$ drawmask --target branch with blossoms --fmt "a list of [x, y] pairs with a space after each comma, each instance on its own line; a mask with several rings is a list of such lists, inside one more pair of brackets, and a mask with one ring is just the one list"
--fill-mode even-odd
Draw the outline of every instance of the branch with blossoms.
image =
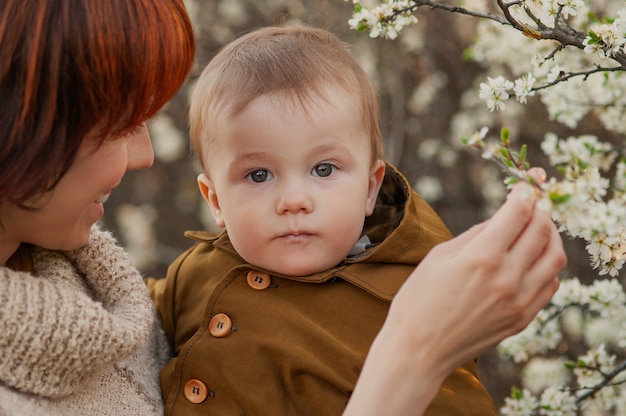
[[[558, 381], [538, 386], [535, 380], [535, 392], [525, 389], [514, 388], [501, 409], [502, 416], [545, 414], [568, 415], [592, 407], [603, 411], [614, 410], [617, 415], [626, 414], [626, 357], [623, 350], [626, 345], [626, 294], [621, 283], [614, 278], [605, 280], [596, 280], [589, 286], [582, 285], [578, 279], [564, 280], [548, 306], [541, 311], [524, 331], [501, 342], [498, 347], [500, 353], [518, 363], [530, 363], [530, 358], [557, 352], [568, 329], [565, 322], [570, 321], [570, 327], [586, 327], [585, 342], [591, 347], [587, 353], [563, 362], [562, 356], [556, 364], [569, 371]], [[538, 205], [549, 210], [562, 232], [587, 241], [586, 247], [594, 267], [599, 269], [599, 274], [615, 277], [623, 266], [626, 253], [624, 230], [626, 215], [626, 173], [625, 162], [611, 146], [590, 135], [560, 139], [549, 132], [541, 147], [561, 175], [562, 179], [551, 178], [543, 184], [538, 183], [527, 173], [530, 165], [526, 158], [526, 146], [517, 151], [512, 150], [509, 131], [503, 128], [497, 141], [487, 139], [488, 130], [484, 128], [470, 136], [462, 139], [465, 144], [480, 150], [484, 158], [494, 161], [504, 169], [507, 184], [525, 181], [533, 185], [538, 195]], [[565, 319], [574, 308], [579, 311], [578, 319], [583, 323], [571, 326], [571, 318]], [[612, 181], [601, 176], [613, 167], [616, 173]], [[610, 189], [613, 198], [604, 202]], [[605, 328], [596, 332], [592, 328]]]
[[[528, 98], [539, 93], [552, 118], [572, 128], [589, 112], [596, 113], [607, 129], [626, 134], [626, 117], [621, 109], [626, 107], [626, 95], [617, 92], [626, 90], [626, 77], [619, 73], [626, 71], [626, 55], [624, 48], [626, 41], [626, 7], [618, 11], [616, 17], [601, 17], [590, 8], [594, 5], [581, 0], [494, 0], [494, 5], [502, 14], [479, 11], [429, 0], [383, 0], [369, 7], [359, 0], [353, 0], [354, 12], [349, 24], [352, 29], [369, 33], [370, 37], [395, 39], [406, 26], [418, 23], [416, 15], [420, 9], [437, 9], [477, 18], [484, 22], [495, 24], [491, 30], [497, 32], [492, 42], [500, 42], [504, 33], [515, 31], [525, 36], [527, 42], [519, 47], [523, 53], [512, 51], [500, 61], [516, 79], [510, 81], [503, 75], [488, 78], [480, 86], [480, 98], [484, 100], [491, 111], [504, 111], [506, 101], [513, 97], [524, 105]], [[499, 48], [486, 45], [480, 39], [474, 47], [479, 62], [489, 64], [486, 59], [481, 59], [479, 49], [494, 50]], [[519, 60], [532, 50], [536, 51], [525, 63]]]
[[484, 126], [479, 132], [475, 132], [471, 137], [462, 137], [461, 140], [465, 145], [481, 150], [483, 158], [492, 160], [500, 166], [506, 175], [505, 182], [509, 186], [521, 180], [537, 187], [538, 191], [542, 192], [541, 188], [535, 181], [532, 175], [527, 174], [530, 165], [526, 158], [527, 147], [524, 144], [518, 152], [511, 148], [510, 133], [508, 129], [502, 129], [500, 136], [500, 142], [486, 142], [485, 139], [489, 129]]
[[[619, 154], [610, 144], [600, 142], [595, 136], [587, 135], [560, 139], [554, 134], [548, 133], [542, 144], [542, 149], [549, 158], [550, 162], [562, 175], [561, 179], [551, 178], [542, 184], [537, 184], [528, 173], [529, 163], [526, 159], [526, 145], [522, 146], [520, 151], [512, 151], [509, 130], [502, 129], [499, 141], [486, 141], [487, 127], [469, 137], [461, 138], [464, 144], [481, 150], [484, 158], [493, 160], [502, 167], [506, 175], [505, 183], [509, 186], [521, 180], [533, 184], [539, 195], [538, 204], [551, 212], [553, 220], [559, 225], [561, 231], [575, 238], [581, 238], [586, 241], [586, 249], [589, 254], [591, 265], [603, 275], [617, 276], [626, 260], [626, 160], [618, 158]], [[603, 176], [615, 166], [615, 175], [612, 181]], [[611, 198], [605, 201], [610, 194]]]
[[581, 387], [577, 389], [572, 389], [573, 392], [581, 391], [582, 393], [577, 396], [577, 403], [593, 396], [602, 389], [608, 386], [617, 386], [626, 383], [625, 379], [614, 381], [614, 379], [621, 375], [626, 369], [626, 360], [621, 361], [620, 363], [607, 374], [604, 373], [603, 369], [594, 365], [592, 366], [581, 360], [570, 364], [571, 368], [576, 369], [580, 369], [588, 371], [597, 371], [602, 375], [603, 379], [597, 385], [589, 387]]
[[431, 9], [440, 9], [455, 13], [463, 14], [475, 17], [490, 19], [502, 24], [510, 24], [503, 17], [492, 14], [469, 10], [465, 8], [437, 2], [419, 0], [415, 1], [405, 0], [386, 0], [381, 2], [381, 4], [373, 8], [369, 8], [363, 4], [360, 0], [353, 0], [355, 10], [353, 16], [348, 22], [351, 28], [361, 32], [369, 32], [370, 37], [375, 38], [382, 37], [388, 39], [395, 39], [404, 27], [410, 24], [417, 23], [418, 19], [413, 14], [420, 7], [427, 7]]
[[[525, 362], [530, 369], [522, 375], [527, 388], [521, 389], [514, 386], [501, 411], [502, 416], [545, 414], [560, 414], [575, 415], [578, 409], [595, 410], [602, 414], [624, 415], [626, 394], [626, 375], [626, 357], [624, 353], [626, 327], [624, 321], [626, 310], [626, 295], [620, 282], [614, 279], [597, 281], [589, 286], [583, 286], [577, 278], [564, 280], [551, 302], [524, 331], [503, 341], [497, 348], [503, 355], [511, 357], [517, 363]], [[575, 337], [582, 336], [579, 332], [582, 326], [588, 329], [584, 336], [590, 348], [587, 353], [566, 360], [561, 357], [549, 359], [535, 359], [538, 354], [548, 355], [557, 352], [563, 342], [564, 335]], [[579, 321], [574, 324], [572, 316]], [[546, 368], [551, 375], [546, 377]]]
[[413, 14], [421, 7], [433, 10], [438, 9], [479, 18], [488, 19], [504, 25], [509, 25], [528, 37], [535, 39], [548, 39], [557, 41], [562, 45], [568, 45], [583, 49], [587, 48], [603, 57], [611, 57], [621, 64], [622, 69], [626, 69], [626, 55], [623, 50], [623, 22], [613, 23], [585, 33], [570, 26], [567, 22], [568, 17], [579, 13], [584, 7], [584, 1], [550, 1], [547, 8], [537, 8], [535, 2], [523, 0], [516, 0], [508, 2], [497, 0], [497, 4], [504, 16], [472, 10], [466, 8], [428, 0], [383, 0], [378, 6], [371, 8], [364, 6], [361, 0], [352, 0], [355, 6], [353, 17], [349, 21], [350, 27], [358, 31], [368, 31], [373, 38], [380, 37], [395, 39], [403, 28], [409, 24], [417, 23], [418, 19]]
[[[576, 278], [563, 280], [551, 302], [524, 331], [503, 341], [497, 348], [501, 355], [523, 365], [520, 375], [523, 388], [515, 388], [500, 410], [502, 416], [525, 415], [626, 415], [626, 297], [623, 284], [616, 279], [626, 262], [626, 160], [617, 148], [588, 134], [562, 138], [553, 133], [546, 133], [540, 146], [558, 175], [538, 184], [528, 172], [530, 165], [525, 144], [514, 150], [508, 129], [502, 130], [498, 138], [488, 137], [488, 129], [484, 128], [463, 140], [466, 145], [478, 149], [484, 158], [495, 161], [505, 173], [505, 185], [525, 181], [533, 185], [538, 197], [538, 205], [549, 212], [562, 233], [584, 241], [591, 265], [598, 273], [587, 287]], [[476, 35], [469, 50], [472, 58], [486, 68], [486, 81], [476, 84], [478, 97], [484, 101], [491, 115], [472, 125], [471, 130], [487, 123], [500, 124], [495, 115], [505, 110], [512, 98], [523, 105], [536, 96], [544, 104], [551, 119], [574, 129], [587, 114], [594, 114], [607, 130], [626, 134], [626, 6], [599, 0], [492, 0], [492, 11], [480, 11], [427, 0], [373, 0], [366, 4], [354, 0], [354, 13], [348, 24], [355, 30], [369, 33], [370, 37], [397, 38], [405, 27], [419, 23], [417, 16], [422, 10], [440, 10], [476, 18]], [[577, 348], [568, 349], [569, 341], [588, 349], [584, 354]]]

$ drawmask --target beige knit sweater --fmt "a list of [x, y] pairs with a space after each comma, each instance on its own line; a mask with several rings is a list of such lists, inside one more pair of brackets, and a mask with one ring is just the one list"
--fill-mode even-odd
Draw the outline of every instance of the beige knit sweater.
[[142, 277], [129, 263], [126, 255], [110, 234], [95, 227], [86, 246], [76, 251], [63, 253], [37, 249], [32, 252], [36, 276], [0, 266], [0, 415], [71, 415], [150, 416], [163, 414], [158, 377], [159, 370], [168, 358], [169, 350]]

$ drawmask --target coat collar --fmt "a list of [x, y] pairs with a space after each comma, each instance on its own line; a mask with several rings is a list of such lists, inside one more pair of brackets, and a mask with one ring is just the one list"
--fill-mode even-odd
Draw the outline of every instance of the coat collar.
[[7, 260], [6, 266], [14, 271], [18, 271], [27, 272], [31, 274], [35, 274], [35, 269], [33, 263], [32, 257], [30, 253], [30, 245], [24, 243], [19, 246], [17, 251]]

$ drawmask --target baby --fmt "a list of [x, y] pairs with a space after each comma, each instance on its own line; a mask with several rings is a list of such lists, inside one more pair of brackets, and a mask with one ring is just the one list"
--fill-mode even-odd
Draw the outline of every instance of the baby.
[[[180, 256], [171, 266], [167, 277], [150, 288], [165, 329], [176, 355], [162, 371], [161, 378], [167, 414], [196, 415], [340, 415], [347, 404], [372, 341], [384, 323], [391, 299], [411, 272], [432, 247], [452, 236], [435, 212], [417, 195], [399, 171], [385, 161], [378, 119], [378, 98], [373, 84], [343, 43], [325, 29], [287, 26], [259, 29], [227, 45], [209, 64], [196, 84], [191, 103], [190, 121], [192, 145], [204, 169], [197, 182], [222, 233], [188, 232], [199, 243]], [[492, 400], [477, 376], [474, 361], [456, 370], [445, 381], [426, 415], [496, 415]]]

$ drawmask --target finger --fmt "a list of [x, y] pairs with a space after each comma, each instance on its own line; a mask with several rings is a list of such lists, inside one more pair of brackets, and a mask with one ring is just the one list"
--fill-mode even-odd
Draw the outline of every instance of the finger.
[[558, 275], [563, 269], [567, 263], [567, 259], [560, 234], [554, 229], [550, 235], [550, 240], [540, 255], [530, 267], [525, 278], [521, 283], [522, 290], [528, 287], [538, 286], [542, 286], [545, 281], [550, 281], [553, 277]]
[[527, 226], [519, 235], [517, 239], [509, 249], [511, 260], [515, 265], [526, 266], [521, 270], [524, 271], [531, 267], [536, 262], [539, 257], [543, 255], [547, 245], [551, 242], [554, 242], [554, 238], [558, 233], [555, 226], [548, 213], [535, 208], [532, 217]]
[[536, 316], [540, 310], [546, 306], [559, 287], [559, 281], [557, 277], [552, 277], [541, 285], [532, 288], [532, 290], [521, 290], [517, 293], [514, 304], [510, 305], [508, 309], [511, 313], [508, 315], [500, 315], [504, 319], [499, 319], [492, 323], [492, 328], [496, 337], [498, 342], [505, 338], [518, 333], [527, 327]]
[[464, 232], [452, 239], [443, 243], [439, 244], [436, 248], [439, 254], [455, 254], [462, 250], [463, 248], [467, 247], [470, 242], [485, 229], [489, 220], [480, 223], [475, 225], [470, 228]]
[[556, 276], [546, 281], [544, 285], [539, 287], [537, 291], [530, 297], [527, 305], [524, 309], [525, 314], [519, 322], [519, 325], [512, 327], [513, 332], [511, 335], [519, 332], [528, 326], [530, 323], [543, 308], [547, 305], [554, 294], [555, 294], [559, 287], [559, 280]]
[[480, 235], [476, 236], [475, 240], [481, 247], [492, 255], [500, 254], [511, 247], [525, 228], [533, 215], [533, 209], [535, 198], [532, 187], [524, 183], [520, 183], [514, 187], [507, 200], [494, 215], [488, 223], [483, 231]]
[[543, 184], [545, 182], [547, 175], [544, 169], [542, 168], [537, 167], [533, 167], [527, 172], [539, 185]]

